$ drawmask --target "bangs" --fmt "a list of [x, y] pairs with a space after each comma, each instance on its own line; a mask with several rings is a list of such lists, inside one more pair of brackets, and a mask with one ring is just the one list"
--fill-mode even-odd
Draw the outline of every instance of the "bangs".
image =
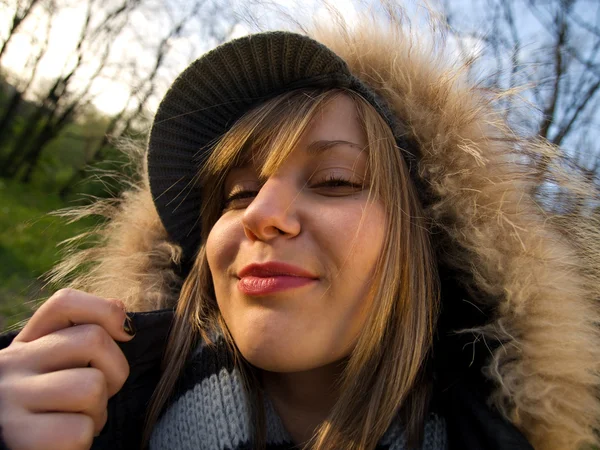
[[250, 165], [255, 167], [260, 178], [267, 178], [275, 173], [297, 146], [298, 142], [312, 120], [329, 103], [345, 91], [339, 89], [329, 90], [303, 89], [287, 92], [256, 107], [240, 118], [222, 137], [216, 144], [201, 172], [200, 179], [222, 182], [232, 168]]

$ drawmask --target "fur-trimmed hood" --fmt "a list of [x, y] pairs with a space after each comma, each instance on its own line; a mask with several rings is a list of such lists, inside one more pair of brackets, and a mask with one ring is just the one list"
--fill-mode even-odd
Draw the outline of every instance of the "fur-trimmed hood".
[[[449, 68], [434, 49], [438, 44], [419, 45], [405, 32], [401, 20], [391, 17], [387, 24], [364, 24], [351, 30], [340, 26], [313, 29], [310, 34], [345, 59], [352, 71], [387, 100], [394, 111], [407, 124], [407, 137], [417, 143], [420, 153], [417, 173], [427, 193], [426, 213], [436, 225], [433, 240], [439, 260], [443, 295], [439, 339], [442, 344], [435, 355], [447, 358], [445, 342], [454, 342], [472, 352], [473, 362], [482, 360], [482, 372], [494, 383], [490, 400], [526, 435], [536, 450], [575, 450], [588, 443], [598, 443], [593, 431], [600, 426], [600, 405], [598, 394], [600, 359], [600, 317], [596, 300], [600, 292], [600, 226], [584, 207], [598, 197], [579, 183], [575, 175], [560, 169], [558, 151], [543, 141], [517, 138], [493, 106], [497, 96], [469, 84], [463, 67]], [[70, 253], [53, 272], [53, 280], [69, 280], [70, 286], [123, 300], [131, 311], [147, 311], [175, 305], [181, 282], [176, 270], [182, 250], [170, 242], [152, 202], [146, 172], [142, 167], [140, 181], [125, 192], [120, 199], [101, 202], [73, 213], [77, 216], [100, 213], [109, 220], [96, 232], [100, 239], [98, 246]], [[540, 206], [533, 195], [537, 186], [549, 176], [569, 194], [561, 214], [551, 213]], [[535, 164], [542, 159], [549, 170], [541, 172]], [[90, 269], [84, 273], [73, 270], [85, 264]]]

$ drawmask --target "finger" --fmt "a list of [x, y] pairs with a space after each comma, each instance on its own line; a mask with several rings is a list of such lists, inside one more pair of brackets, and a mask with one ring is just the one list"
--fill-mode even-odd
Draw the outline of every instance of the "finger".
[[96, 324], [102, 326], [110, 335], [114, 339], [120, 341], [129, 341], [132, 337], [124, 329], [127, 317], [121, 303], [117, 300], [110, 300], [92, 295], [84, 292], [70, 289], [63, 289], [54, 294], [37, 310], [20, 333], [15, 337], [14, 342], [30, 342], [41, 337], [59, 330], [70, 327], [76, 324]]
[[11, 449], [28, 450], [89, 450], [92, 444], [94, 436], [94, 424], [91, 418], [85, 414], [69, 413], [41, 413], [29, 415], [25, 421], [21, 416], [18, 421], [16, 417], [8, 418], [3, 425], [3, 437]]
[[[28, 369], [38, 374], [76, 368], [84, 368], [90, 366], [101, 371], [106, 379], [107, 389], [109, 398], [121, 389], [129, 374], [129, 365], [122, 351], [116, 343], [100, 325], [88, 324], [60, 330], [42, 337], [20, 349], [21, 355], [21, 363], [20, 367]], [[23, 361], [27, 361], [27, 367], [25, 367]]]
[[10, 396], [18, 400], [19, 404], [31, 412], [35, 413], [50, 412], [66, 412], [81, 413], [89, 416], [94, 421], [94, 434], [99, 433], [105, 425], [107, 417], [107, 404], [108, 400], [107, 383], [104, 375], [100, 370], [93, 368], [77, 368], [25, 377], [21, 377], [13, 382]]

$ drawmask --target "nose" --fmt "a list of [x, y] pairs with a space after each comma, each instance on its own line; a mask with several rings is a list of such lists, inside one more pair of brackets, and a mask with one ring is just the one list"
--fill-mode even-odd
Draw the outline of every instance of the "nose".
[[279, 236], [290, 238], [298, 235], [301, 229], [299, 219], [297, 215], [298, 189], [284, 179], [271, 177], [266, 182], [244, 212], [242, 219], [245, 235], [251, 240], [269, 241]]

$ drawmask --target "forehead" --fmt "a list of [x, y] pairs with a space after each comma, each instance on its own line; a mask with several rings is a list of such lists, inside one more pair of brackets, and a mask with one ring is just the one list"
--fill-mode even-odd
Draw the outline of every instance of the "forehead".
[[322, 140], [327, 140], [331, 141], [340, 140], [353, 142], [361, 146], [367, 146], [366, 137], [359, 120], [357, 110], [353, 101], [347, 95], [338, 95], [320, 111], [316, 115], [312, 120], [308, 128], [302, 137], [301, 141], [309, 141], [310, 142]]
[[[290, 135], [282, 132], [280, 137], [269, 141], [267, 146], [252, 144], [246, 148], [237, 166], [254, 166], [258, 171], [267, 167], [267, 172], [272, 172], [268, 167], [274, 168], [280, 165], [284, 159], [303, 153], [311, 157], [326, 154], [328, 149], [340, 146], [353, 147], [363, 152], [367, 147], [367, 139], [358, 115], [354, 101], [344, 94], [339, 94], [317, 111], [301, 134], [295, 139]], [[290, 146], [290, 141], [295, 141], [294, 145]], [[278, 163], [273, 164], [277, 159]]]

